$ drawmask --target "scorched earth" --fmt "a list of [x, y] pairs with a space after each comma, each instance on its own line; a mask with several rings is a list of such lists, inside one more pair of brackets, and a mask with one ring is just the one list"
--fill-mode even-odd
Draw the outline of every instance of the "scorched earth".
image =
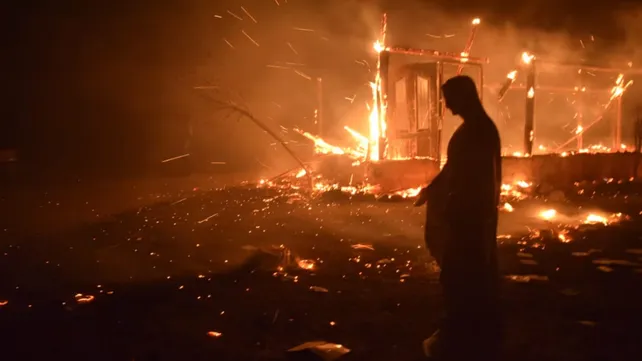
[[[410, 200], [394, 199], [375, 200], [369, 196], [327, 192], [311, 198], [292, 189], [246, 186], [213, 189], [187, 187], [149, 197], [150, 201], [126, 211], [106, 211], [94, 220], [50, 230], [16, 226], [16, 219], [59, 214], [71, 203], [69, 194], [40, 195], [29, 205], [5, 198], [2, 207], [14, 215], [5, 217], [1, 241], [0, 322], [3, 342], [2, 359], [183, 360], [281, 360], [291, 356], [288, 350], [307, 341], [325, 341], [343, 346], [341, 360], [421, 360], [421, 341], [433, 332], [442, 310], [437, 269], [423, 245], [423, 208], [414, 208]], [[642, 230], [640, 184], [628, 181], [578, 185], [565, 199], [515, 194], [508, 185], [499, 228], [500, 261], [504, 280], [503, 307], [506, 319], [505, 358], [524, 360], [640, 360], [642, 353], [638, 335], [642, 334]], [[97, 212], [92, 206], [74, 210], [76, 219], [84, 212]], [[103, 192], [93, 197], [109, 197], [118, 204], [118, 196]]]

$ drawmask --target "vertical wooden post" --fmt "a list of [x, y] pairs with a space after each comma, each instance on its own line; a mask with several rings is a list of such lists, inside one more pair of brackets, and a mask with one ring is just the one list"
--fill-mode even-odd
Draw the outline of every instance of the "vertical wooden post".
[[322, 78], [318, 76], [317, 81], [317, 101], [316, 118], [318, 130], [318, 136], [323, 137], [324, 133], [324, 129], [323, 106], [323, 87]]
[[526, 84], [526, 103], [525, 116], [524, 139], [524, 155], [532, 156], [534, 138], [535, 100], [535, 89], [536, 75], [535, 58], [528, 64]]

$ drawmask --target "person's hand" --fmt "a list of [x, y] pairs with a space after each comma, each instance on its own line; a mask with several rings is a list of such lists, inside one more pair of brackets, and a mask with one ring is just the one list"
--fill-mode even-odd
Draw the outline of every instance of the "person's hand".
[[428, 187], [424, 187], [420, 192], [417, 199], [414, 204], [415, 207], [418, 207], [423, 205], [427, 203], [428, 199]]

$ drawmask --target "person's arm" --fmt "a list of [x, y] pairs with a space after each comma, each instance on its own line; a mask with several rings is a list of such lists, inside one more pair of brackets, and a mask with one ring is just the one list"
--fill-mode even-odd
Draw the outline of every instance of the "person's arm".
[[450, 167], [447, 161], [443, 168], [431, 182], [428, 186], [424, 187], [420, 192], [418, 197], [413, 206], [420, 206], [425, 204], [431, 198], [431, 194], [437, 192], [444, 191], [447, 181], [447, 175], [449, 171]]

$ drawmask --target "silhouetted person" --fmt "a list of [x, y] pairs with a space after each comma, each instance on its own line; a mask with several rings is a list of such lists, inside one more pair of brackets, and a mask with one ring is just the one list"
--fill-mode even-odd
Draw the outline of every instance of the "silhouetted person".
[[[497, 356], [499, 344], [499, 282], [496, 241], [499, 199], [501, 184], [501, 160], [499, 135], [496, 127], [482, 106], [474, 81], [468, 76], [457, 76], [448, 80], [442, 87], [446, 107], [463, 119], [463, 123], [454, 133], [448, 145], [447, 162], [442, 170], [429, 186], [423, 189], [417, 202], [417, 206], [428, 203], [427, 217], [435, 217], [442, 222], [439, 237], [443, 237], [441, 252], [438, 248], [436, 256], [442, 270], [440, 278], [444, 299], [446, 316], [440, 329], [424, 343], [425, 350], [437, 358], [461, 360], [491, 360]], [[429, 225], [434, 225], [434, 219], [427, 219], [426, 237], [427, 245], [431, 247]]]

